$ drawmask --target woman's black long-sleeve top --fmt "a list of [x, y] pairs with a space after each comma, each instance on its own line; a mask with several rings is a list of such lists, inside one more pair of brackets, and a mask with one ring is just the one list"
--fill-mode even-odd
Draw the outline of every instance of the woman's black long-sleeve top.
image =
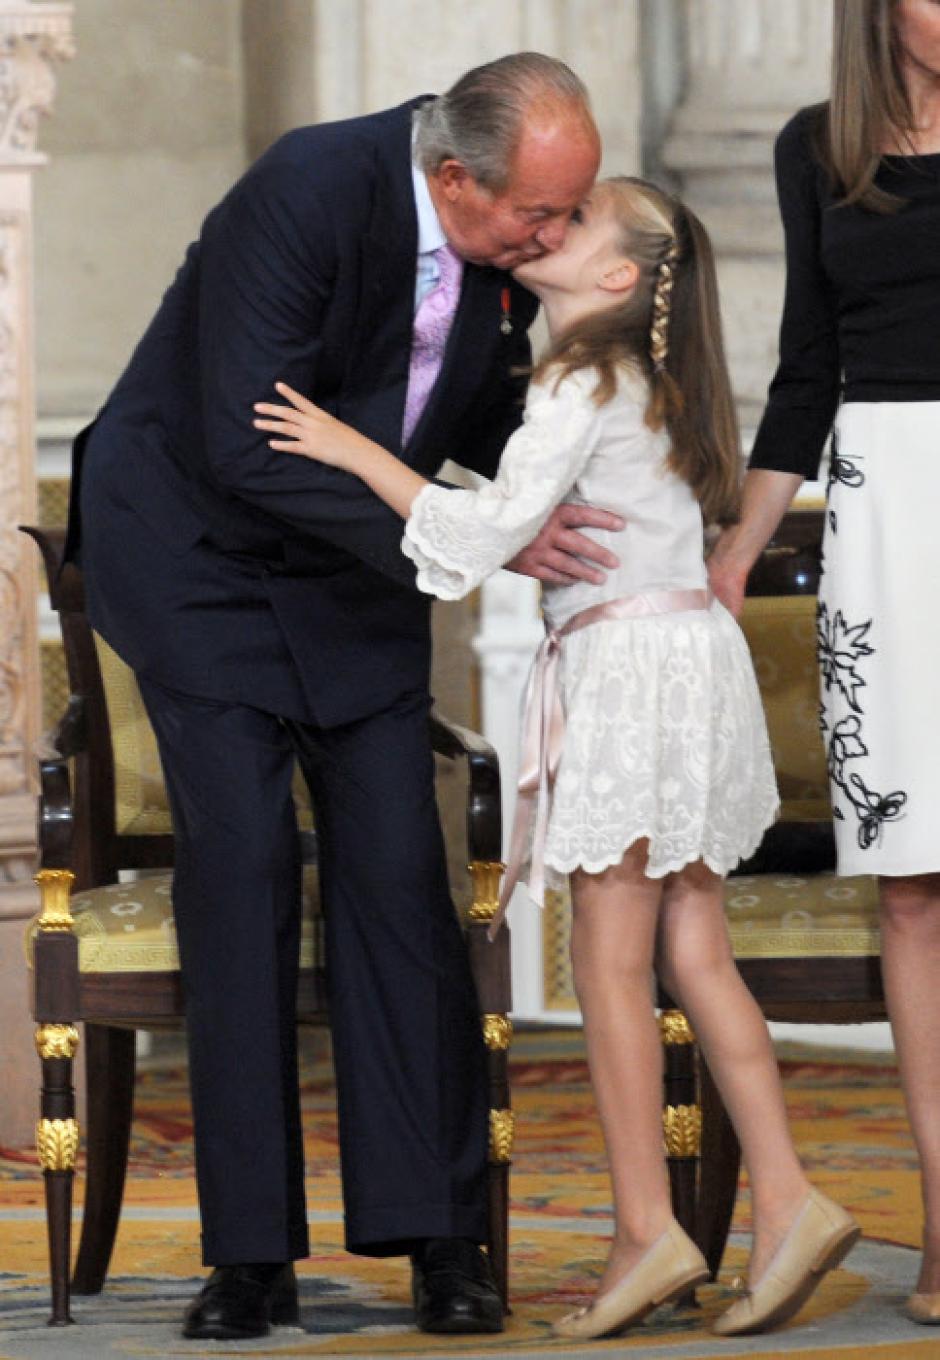
[[826, 106], [801, 110], [780, 132], [775, 149], [777, 188], [786, 241], [786, 291], [780, 335], [780, 360], [748, 466], [792, 472], [814, 479], [839, 401], [940, 401], [940, 154], [883, 157], [876, 178], [878, 186], [906, 201], [896, 212], [880, 213], [855, 205], [842, 207], [815, 149]]

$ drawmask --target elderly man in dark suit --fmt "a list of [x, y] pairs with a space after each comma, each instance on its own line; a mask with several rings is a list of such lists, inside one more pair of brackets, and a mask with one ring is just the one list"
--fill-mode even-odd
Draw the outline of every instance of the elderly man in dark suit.
[[[431, 476], [446, 457], [488, 476], [517, 421], [535, 301], [505, 273], [524, 258], [556, 248], [597, 171], [600, 145], [581, 82], [558, 61], [523, 53], [471, 71], [446, 95], [345, 122], [296, 130], [274, 144], [213, 210], [99, 417], [76, 441], [69, 551], [82, 562], [92, 623], [135, 670], [160, 746], [177, 838], [174, 901], [186, 996], [204, 1261], [216, 1268], [187, 1313], [183, 1334], [201, 1339], [256, 1336], [298, 1315], [293, 1261], [308, 1254], [295, 1044], [300, 866], [291, 794], [293, 735], [301, 724], [318, 757], [313, 793], [320, 842], [348, 1249], [369, 1255], [412, 1254], [418, 1325], [430, 1331], [499, 1331], [503, 1313], [479, 1244], [485, 1236], [486, 1101], [483, 1046], [467, 960], [446, 880], [429, 745], [429, 608], [399, 547], [402, 523], [355, 479], [315, 463], [272, 453], [252, 424], [252, 405], [284, 380]], [[568, 506], [516, 564], [543, 579], [591, 574], [607, 556], [575, 529], [611, 517]]]

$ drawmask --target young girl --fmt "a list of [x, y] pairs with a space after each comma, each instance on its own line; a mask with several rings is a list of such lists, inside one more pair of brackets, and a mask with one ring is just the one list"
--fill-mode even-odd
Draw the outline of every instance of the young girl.
[[[317, 459], [357, 475], [406, 520], [402, 549], [416, 563], [418, 588], [447, 600], [462, 597], [530, 541], [556, 504], [572, 497], [622, 514], [627, 527], [603, 540], [621, 561], [602, 583], [545, 587], [542, 603], [550, 635], [536, 664], [527, 786], [538, 792], [529, 884], [539, 895], [542, 869], [571, 877], [573, 973], [613, 1184], [616, 1234], [592, 1305], [562, 1318], [555, 1330], [569, 1339], [610, 1335], [707, 1278], [706, 1262], [672, 1217], [663, 1156], [661, 1046], [651, 1002], [651, 971], [688, 1014], [739, 1137], [752, 1188], [755, 1231], [747, 1294], [722, 1315], [715, 1329], [727, 1335], [768, 1328], [791, 1316], [856, 1240], [859, 1230], [847, 1213], [809, 1186], [794, 1151], [767, 1027], [733, 962], [723, 909], [723, 875], [755, 848], [779, 806], [762, 712], [747, 646], [733, 618], [706, 593], [702, 522], [728, 522], [736, 510], [737, 435], [721, 340], [714, 267], [705, 230], [691, 212], [649, 183], [618, 177], [599, 184], [580, 210], [561, 249], [524, 264], [515, 274], [544, 304], [552, 343], [529, 388], [524, 423], [506, 446], [496, 480], [477, 492], [432, 485], [388, 453], [279, 384], [290, 407], [258, 403], [256, 426], [273, 434], [271, 447]], [[521, 864], [530, 837], [517, 827], [512, 869]]]

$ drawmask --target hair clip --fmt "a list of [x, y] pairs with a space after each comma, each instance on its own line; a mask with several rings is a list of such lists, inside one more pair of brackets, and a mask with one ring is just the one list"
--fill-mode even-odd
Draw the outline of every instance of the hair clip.
[[503, 335], [507, 336], [511, 334], [513, 330], [511, 314], [511, 297], [510, 288], [507, 286], [502, 289], [501, 294], [501, 309], [502, 317], [500, 323], [500, 330]]

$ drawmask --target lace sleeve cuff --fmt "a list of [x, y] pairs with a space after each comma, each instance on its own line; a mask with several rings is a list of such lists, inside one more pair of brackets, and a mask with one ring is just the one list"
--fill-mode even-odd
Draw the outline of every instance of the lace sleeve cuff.
[[413, 502], [401, 544], [401, 552], [416, 564], [417, 570], [416, 582], [419, 590], [443, 600], [458, 600], [470, 592], [477, 583], [471, 571], [456, 561], [448, 561], [446, 552], [442, 544], [434, 542], [433, 525], [433, 511], [428, 505], [438, 496], [462, 495], [461, 491], [429, 484], [421, 490]]

